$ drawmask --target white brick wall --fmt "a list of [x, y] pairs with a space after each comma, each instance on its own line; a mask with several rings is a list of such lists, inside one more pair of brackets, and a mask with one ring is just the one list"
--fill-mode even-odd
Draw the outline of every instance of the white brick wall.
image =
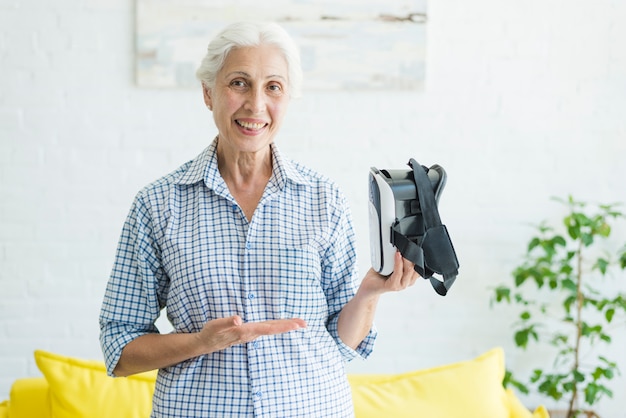
[[[379, 340], [371, 360], [350, 364], [350, 371], [397, 372], [469, 358], [497, 344], [506, 347], [508, 364], [525, 366], [527, 360], [512, 348], [508, 317], [489, 308], [489, 285], [505, 280], [520, 256], [530, 232], [526, 224], [560, 216], [560, 208], [548, 198], [572, 193], [578, 198], [604, 202], [626, 201], [623, 181], [626, 175], [626, 9], [624, 1], [506, 0], [432, 0], [429, 5], [427, 88], [425, 92], [306, 92], [304, 98], [294, 102], [279, 141], [284, 152], [337, 179], [353, 204], [363, 271], [367, 268], [366, 174], [369, 167], [401, 167], [412, 155], [425, 164], [439, 163], [447, 169], [450, 179], [441, 201], [442, 218], [449, 227], [462, 264], [461, 275], [450, 296], [439, 298], [424, 281], [406, 293], [384, 297], [378, 314]], [[55, 0], [1, 0], [0, 15], [0, 399], [6, 398], [13, 379], [38, 373], [31, 354], [37, 348], [90, 358], [99, 358], [97, 315], [121, 225], [137, 189], [196, 155], [216, 133], [198, 91], [138, 89], [133, 83], [133, 2], [120, 0]], [[615, 382], [615, 399], [601, 403], [601, 416], [625, 417], [625, 376]], [[617, 338], [609, 354], [622, 360], [626, 342]]]

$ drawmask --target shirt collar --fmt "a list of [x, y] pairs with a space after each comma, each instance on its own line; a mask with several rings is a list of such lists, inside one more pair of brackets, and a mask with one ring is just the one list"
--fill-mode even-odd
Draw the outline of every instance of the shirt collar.
[[278, 148], [275, 144], [271, 144], [273, 163], [273, 174], [272, 176], [276, 178], [277, 186], [282, 190], [287, 181], [290, 181], [296, 184], [306, 185], [310, 185], [310, 181], [305, 177], [302, 174], [295, 165], [295, 163], [283, 157]]
[[[208, 188], [218, 191], [226, 186], [218, 170], [217, 153], [217, 136], [213, 141], [203, 152], [190, 162], [187, 168], [175, 183], [183, 185], [189, 185], [197, 183], [203, 180]], [[292, 161], [284, 159], [278, 148], [275, 144], [271, 144], [273, 167], [272, 179], [269, 182], [275, 181], [276, 185], [279, 189], [283, 189], [288, 181], [298, 184], [309, 185], [310, 183], [308, 179], [304, 177]]]

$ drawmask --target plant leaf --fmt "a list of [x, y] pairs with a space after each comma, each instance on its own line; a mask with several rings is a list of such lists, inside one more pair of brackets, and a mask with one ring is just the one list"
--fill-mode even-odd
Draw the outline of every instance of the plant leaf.
[[577, 291], [577, 287], [573, 280], [569, 279], [563, 279], [561, 282], [562, 289], [563, 288], [575, 292]]
[[540, 240], [538, 237], [534, 237], [530, 242], [528, 245], [528, 247], [527, 251], [530, 252], [540, 244]]
[[573, 373], [574, 378], [576, 381], [577, 382], [584, 382], [585, 380], [585, 378], [583, 374], [577, 370], [574, 370]]
[[611, 229], [610, 225], [603, 220], [599, 226], [596, 230], [595, 232], [599, 235], [603, 237], [607, 237], [611, 234]]
[[584, 391], [585, 395], [585, 402], [590, 405], [592, 405], [596, 400], [597, 399], [599, 390], [598, 385], [592, 382], [593, 383], [588, 384], [585, 389]]
[[528, 335], [529, 335], [527, 330], [523, 330], [521, 331], [517, 331], [514, 336], [514, 338], [515, 342], [518, 347], [526, 348], [527, 347], [528, 339]]
[[584, 246], [587, 247], [588, 247], [593, 243], [594, 239], [593, 235], [589, 233], [582, 233], [581, 235], [581, 239]]
[[615, 313], [615, 309], [611, 308], [610, 308], [606, 310], [605, 315], [606, 320], [610, 323], [611, 322], [613, 318]]
[[510, 297], [511, 291], [508, 287], [502, 286], [498, 286], [498, 287], [494, 289], [495, 297], [496, 302], [501, 302], [505, 299], [509, 304], [511, 301]]
[[598, 258], [595, 265], [592, 268], [597, 269], [602, 273], [600, 274], [605, 275], [607, 271], [607, 269], [609, 265], [609, 261], [603, 258]]

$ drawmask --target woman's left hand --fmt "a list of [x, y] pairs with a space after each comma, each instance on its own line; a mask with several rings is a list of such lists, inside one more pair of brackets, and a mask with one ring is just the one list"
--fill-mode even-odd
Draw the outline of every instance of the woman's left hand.
[[402, 257], [401, 253], [397, 250], [394, 260], [394, 272], [388, 276], [381, 275], [371, 268], [365, 276], [360, 286], [366, 288], [362, 289], [369, 293], [379, 294], [396, 291], [400, 291], [414, 285], [417, 280], [420, 276], [414, 269], [414, 263]]

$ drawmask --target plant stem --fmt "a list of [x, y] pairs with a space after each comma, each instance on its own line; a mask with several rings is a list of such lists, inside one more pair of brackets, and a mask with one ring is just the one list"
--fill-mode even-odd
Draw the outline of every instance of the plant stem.
[[[582, 239], [579, 239], [579, 245], [576, 256], [577, 260], [576, 285], [577, 290], [576, 301], [576, 320], [575, 324], [577, 329], [575, 344], [574, 361], [572, 372], [577, 372], [580, 366], [579, 362], [580, 352], [580, 344], [582, 336], [582, 312], [583, 304], [582, 281], [582, 252], [583, 244]], [[572, 396], [571, 397], [567, 417], [572, 418], [574, 407], [577, 397], [578, 383], [575, 376], [574, 376]]]

